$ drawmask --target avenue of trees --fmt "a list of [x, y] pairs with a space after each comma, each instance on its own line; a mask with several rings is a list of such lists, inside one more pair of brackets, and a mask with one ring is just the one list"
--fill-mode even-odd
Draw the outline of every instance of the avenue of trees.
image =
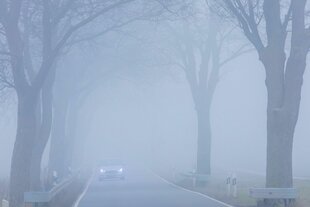
[[[57, 70], [57, 64], [61, 58], [75, 43], [102, 35], [111, 30], [129, 23], [140, 18], [147, 18], [143, 15], [160, 15], [165, 7], [171, 4], [159, 1], [136, 1], [132, 0], [106, 1], [89, 1], [69, 0], [65, 1], [51, 0], [38, 1], [32, 0], [0, 0], [1, 56], [5, 56], [5, 61], [1, 61], [2, 71], [8, 70], [8, 77], [4, 77], [2, 82], [14, 88], [16, 92], [18, 109], [17, 116], [17, 129], [11, 165], [9, 202], [11, 207], [21, 206], [24, 192], [41, 188], [41, 182], [40, 177], [42, 156], [53, 128], [52, 137], [65, 138], [63, 133], [65, 126], [62, 121], [66, 119], [66, 110], [68, 106], [65, 100], [54, 102], [54, 108], [58, 113], [58, 107], [62, 107], [60, 117], [55, 113], [53, 117], [53, 86]], [[111, 23], [101, 30], [78, 38], [78, 32], [99, 19]], [[129, 13], [124, 16], [115, 14], [121, 13], [125, 6]], [[63, 149], [59, 149], [58, 153], [62, 154]], [[141, 11], [132, 13], [132, 9]], [[57, 148], [61, 146], [59, 142]]]
[[[80, 109], [94, 89], [104, 82], [114, 68], [98, 71], [85, 66], [86, 70], [67, 67], [65, 60], [73, 50], [78, 50], [81, 43], [101, 38], [106, 34], [140, 21], [151, 21], [159, 24], [161, 37], [147, 37], [160, 46], [152, 51], [159, 54], [153, 61], [163, 61], [151, 63], [159, 67], [168, 60], [168, 66], [182, 69], [190, 89], [197, 117], [197, 145], [197, 174], [211, 174], [211, 141], [216, 138], [212, 136], [210, 113], [214, 94], [221, 77], [224, 65], [251, 50], [255, 50], [266, 71], [266, 86], [268, 94], [267, 115], [267, 148], [266, 187], [293, 187], [292, 153], [295, 128], [298, 119], [304, 73], [306, 68], [306, 61], [310, 46], [310, 31], [307, 20], [307, 0], [202, 0], [195, 3], [183, 0], [103, 0], [0, 0], [0, 89], [3, 93], [8, 88], [13, 88], [17, 98], [17, 130], [11, 164], [9, 201], [11, 207], [20, 207], [23, 201], [23, 192], [40, 190], [44, 187], [41, 179], [42, 157], [50, 140], [49, 174], [56, 170], [60, 178], [67, 174], [68, 166], [80, 167], [77, 158], [82, 159], [83, 140], [77, 140], [77, 122]], [[226, 49], [233, 40], [233, 49], [228, 53]], [[160, 53], [164, 46], [169, 55]], [[147, 46], [153, 47], [154, 43]]]

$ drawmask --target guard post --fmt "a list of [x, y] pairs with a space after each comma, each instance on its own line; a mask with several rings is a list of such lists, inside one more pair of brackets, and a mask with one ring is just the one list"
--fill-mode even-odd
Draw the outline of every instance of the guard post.
[[237, 178], [236, 174], [233, 174], [232, 179], [233, 194], [233, 197], [236, 198], [237, 196]]
[[231, 176], [228, 176], [226, 180], [226, 184], [227, 188], [226, 186], [227, 192], [227, 196], [229, 197], [231, 193]]

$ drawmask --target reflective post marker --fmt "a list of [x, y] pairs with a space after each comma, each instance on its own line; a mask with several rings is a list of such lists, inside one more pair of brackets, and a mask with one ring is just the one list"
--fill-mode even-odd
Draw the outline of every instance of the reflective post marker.
[[227, 177], [226, 181], [227, 191], [227, 196], [229, 197], [231, 193], [231, 177], [229, 177], [231, 176]]
[[233, 174], [232, 179], [233, 194], [233, 197], [236, 198], [237, 196], [237, 178], [236, 174]]

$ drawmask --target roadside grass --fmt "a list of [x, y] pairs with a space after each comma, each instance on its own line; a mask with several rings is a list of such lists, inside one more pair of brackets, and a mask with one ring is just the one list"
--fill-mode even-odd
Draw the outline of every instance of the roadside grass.
[[[162, 176], [167, 179], [182, 187], [198, 192], [202, 193], [216, 199], [236, 207], [254, 207], [257, 205], [256, 200], [249, 196], [249, 189], [255, 187], [260, 188], [265, 186], [265, 176], [257, 175], [249, 173], [243, 173], [239, 172], [241, 173], [237, 173], [237, 197], [235, 198], [227, 195], [227, 188], [226, 183], [227, 173], [218, 173], [211, 175], [209, 181], [205, 187], [193, 187], [192, 181], [189, 179], [181, 179], [178, 175], [177, 178], [173, 178], [173, 176]], [[298, 189], [299, 193], [299, 197], [295, 203], [295, 207], [310, 207], [310, 180], [304, 179], [294, 179], [294, 186]]]
[[297, 202], [297, 206], [300, 207], [309, 207], [310, 205], [310, 179], [308, 180], [295, 179], [294, 181], [294, 185], [296, 186], [299, 191], [300, 196]]

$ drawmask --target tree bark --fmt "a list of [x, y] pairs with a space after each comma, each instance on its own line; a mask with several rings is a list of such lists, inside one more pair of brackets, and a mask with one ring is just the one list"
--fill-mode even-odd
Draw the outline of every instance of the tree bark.
[[197, 119], [197, 131], [198, 135], [197, 146], [197, 173], [202, 174], [210, 174], [211, 172], [211, 136], [210, 113], [210, 104], [203, 104], [201, 102], [199, 107], [196, 107]]
[[42, 108], [39, 110], [42, 110], [41, 120], [40, 127], [38, 132], [37, 137], [32, 156], [31, 171], [31, 190], [35, 191], [42, 190], [43, 186], [41, 180], [41, 165], [43, 154], [49, 139], [52, 125], [53, 113], [53, 90], [54, 76], [54, 72], [49, 78], [45, 84], [42, 90], [42, 95], [41, 99], [42, 103]]
[[30, 165], [32, 157], [32, 151], [35, 140], [36, 130], [36, 102], [37, 98], [32, 94], [28, 90], [27, 92], [18, 93], [18, 103], [17, 126], [17, 131], [12, 158], [11, 164], [10, 185], [10, 196], [9, 201], [11, 207], [20, 207], [23, 202], [24, 191], [25, 192], [30, 190]]
[[301, 92], [303, 81], [303, 76], [306, 65], [307, 50], [301, 46], [292, 51], [287, 61], [286, 60], [284, 51], [281, 50], [277, 51], [271, 48], [266, 48], [265, 54], [261, 58], [266, 70], [266, 86], [268, 94], [267, 115], [267, 156], [266, 179], [266, 187], [288, 188], [293, 187], [293, 172], [292, 161], [293, 141], [295, 129], [297, 123], [299, 112], [301, 96]]

